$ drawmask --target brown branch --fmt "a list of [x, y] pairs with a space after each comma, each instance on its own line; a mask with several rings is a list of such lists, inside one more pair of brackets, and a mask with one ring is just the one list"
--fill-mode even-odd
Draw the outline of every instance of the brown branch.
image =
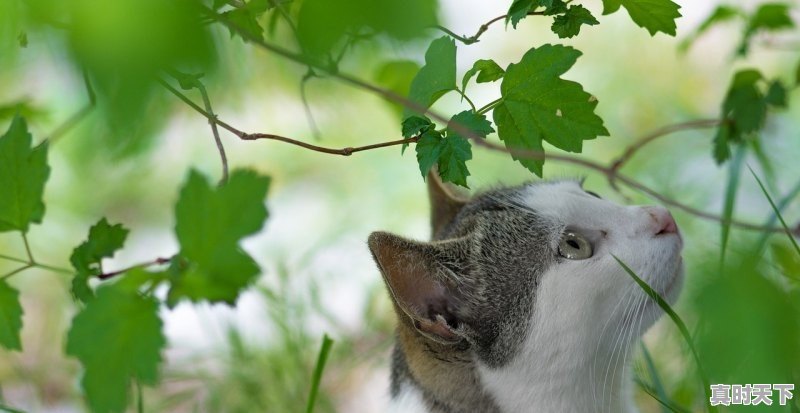
[[97, 277], [102, 280], [106, 280], [135, 269], [149, 267], [155, 265], [162, 265], [171, 262], [172, 258], [157, 258], [151, 261], [134, 265], [124, 269], [112, 272], [104, 273], [98, 275]]
[[[767, 227], [723, 218], [684, 204], [664, 196], [636, 181], [623, 175], [618, 174], [615, 169], [573, 156], [557, 154], [546, 154], [541, 151], [510, 149], [489, 142], [457, 122], [451, 122], [443, 116], [419, 104], [386, 89], [381, 88], [339, 71], [336, 67], [327, 66], [305, 56], [266, 42], [204, 6], [199, 6], [209, 17], [222, 23], [250, 42], [266, 50], [290, 60], [304, 65], [314, 67], [327, 73], [331, 76], [351, 85], [378, 95], [413, 111], [425, 114], [434, 120], [445, 124], [461, 136], [484, 148], [510, 154], [517, 157], [542, 160], [547, 159], [574, 164], [602, 173], [608, 177], [613, 176], [622, 183], [666, 204], [685, 211], [702, 218], [718, 222], [725, 223], [745, 229], [763, 231], [782, 232], [784, 228], [774, 227]], [[243, 138], [248, 135], [224, 123], [218, 123], [222, 127]], [[284, 137], [282, 141], [296, 144], [299, 142]], [[195, 110], [202, 111], [198, 106], [190, 103]], [[501, 19], [495, 18], [487, 25]], [[800, 236], [800, 225], [797, 232]], [[392, 141], [396, 144], [402, 141]], [[299, 146], [309, 146], [307, 143]]]

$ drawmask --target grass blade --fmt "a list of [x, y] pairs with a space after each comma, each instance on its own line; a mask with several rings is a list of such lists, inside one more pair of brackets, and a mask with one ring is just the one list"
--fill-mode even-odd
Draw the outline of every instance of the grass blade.
[[315, 402], [316, 400], [323, 371], [329, 355], [333, 342], [333, 341], [326, 333], [323, 337], [323, 342], [321, 346], [313, 374], [310, 392], [306, 409], [306, 413], [313, 413]]
[[[706, 400], [709, 400], [711, 396], [710, 391], [710, 384], [695, 347], [690, 334], [684, 322], [671, 307], [655, 290], [639, 277], [635, 273], [635, 272], [616, 256], [612, 255], [621, 266], [625, 270], [647, 295], [653, 299], [672, 320], [680, 332], [688, 346], [696, 363], [699, 374], [704, 387], [704, 391], [706, 395]], [[709, 412], [716, 412], [717, 410], [715, 406], [706, 405]]]
[[786, 223], [781, 214], [779, 209], [776, 205], [773, 200], [764, 186], [762, 182], [752, 169], [748, 165], [748, 168], [753, 176], [756, 180], [760, 187], [763, 193], [769, 202], [772, 207], [774, 212], [784, 229], [796, 251], [800, 256], [800, 247], [794, 237], [791, 230]]
[[640, 387], [644, 392], [650, 396], [659, 403], [661, 404], [662, 408], [668, 411], [676, 413], [692, 413], [686, 409], [676, 405], [658, 395], [656, 390], [649, 385], [638, 378], [634, 378], [634, 380]]
[[732, 218], [735, 205], [735, 200], [738, 190], [743, 162], [746, 151], [746, 146], [740, 144], [732, 160], [729, 165], [728, 176], [728, 181], [725, 193], [725, 198], [722, 217], [721, 232], [721, 243], [720, 266], [723, 266], [728, 243]]
[[[667, 400], [668, 398], [653, 360], [649, 351], [643, 341], [640, 341], [640, 345], [645, 362], [652, 382], [652, 386], [661, 400]], [[666, 413], [668, 409], [674, 411], [676, 411], [669, 406], [664, 405], [662, 408], [662, 412]]]
[[[798, 181], [792, 188], [787, 195], [784, 196], [777, 204], [779, 211], [783, 211], [800, 193], [800, 181]], [[757, 246], [758, 255], [761, 255], [771, 233], [767, 232], [764, 232], [759, 239]], [[773, 213], [763, 226], [770, 227], [774, 225], [777, 220], [777, 216]]]
[[24, 411], [15, 409], [4, 405], [0, 404], [0, 412], [9, 413], [25, 413]]

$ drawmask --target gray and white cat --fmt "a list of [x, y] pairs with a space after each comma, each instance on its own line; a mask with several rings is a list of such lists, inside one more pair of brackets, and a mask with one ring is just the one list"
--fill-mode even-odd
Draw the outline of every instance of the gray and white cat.
[[584, 190], [578, 181], [541, 182], [490, 191], [467, 200], [457, 198], [432, 174], [428, 178], [432, 210], [433, 242], [416, 242], [383, 232], [372, 233], [367, 242], [388, 287], [398, 316], [397, 339], [392, 359], [391, 410], [401, 413], [635, 412], [629, 391], [630, 379], [625, 373], [631, 347], [662, 314], [660, 307], [639, 288], [612, 255], [625, 262], [670, 303], [674, 303], [682, 287], [681, 237], [670, 213], [662, 207], [619, 206]]

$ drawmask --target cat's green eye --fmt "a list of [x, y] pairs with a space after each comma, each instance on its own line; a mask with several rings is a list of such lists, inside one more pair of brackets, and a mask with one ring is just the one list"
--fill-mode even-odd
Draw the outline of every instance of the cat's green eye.
[[593, 254], [593, 248], [590, 242], [585, 238], [579, 234], [571, 231], [568, 231], [563, 234], [558, 247], [558, 253], [563, 257], [572, 260], [581, 260], [590, 258]]

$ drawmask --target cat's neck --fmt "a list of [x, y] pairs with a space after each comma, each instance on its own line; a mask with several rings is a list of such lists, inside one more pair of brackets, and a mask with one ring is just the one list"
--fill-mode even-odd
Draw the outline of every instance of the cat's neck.
[[526, 343], [526, 348], [517, 356], [525, 359], [516, 359], [503, 368], [484, 368], [468, 350], [462, 352], [429, 343], [410, 329], [400, 326], [399, 340], [394, 369], [398, 385], [395, 395], [409, 406], [395, 406], [398, 412], [408, 410], [412, 404], [415, 413], [422, 404], [425, 413], [479, 412], [484, 413], [529, 412], [533, 413], [557, 411], [604, 412], [632, 413], [636, 411], [633, 407], [629, 391], [630, 366], [625, 362], [631, 358], [621, 353], [619, 346], [614, 357], [597, 357], [589, 352], [563, 345], [567, 343], [578, 343], [579, 337], [570, 337], [570, 331], [561, 330], [554, 336], [536, 338], [540, 345]]

